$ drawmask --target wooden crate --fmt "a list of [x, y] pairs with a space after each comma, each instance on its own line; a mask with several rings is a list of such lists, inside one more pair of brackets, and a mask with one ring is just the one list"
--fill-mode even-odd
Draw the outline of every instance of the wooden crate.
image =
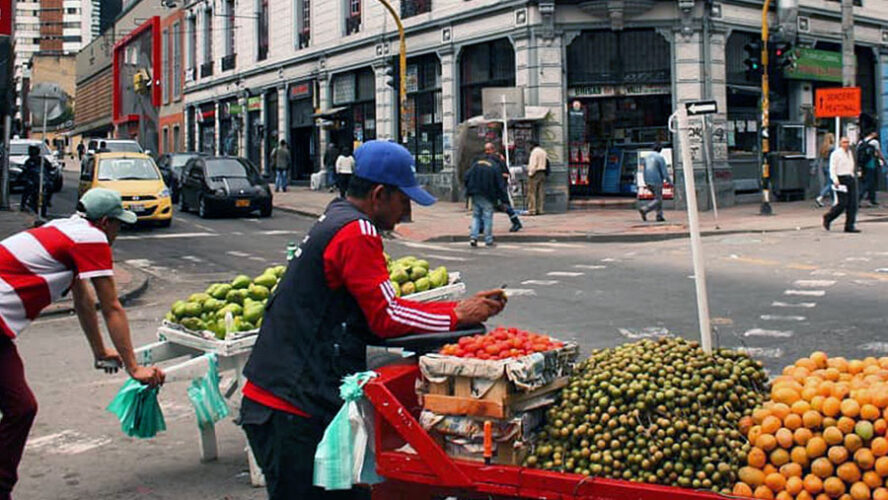
[[423, 396], [423, 407], [436, 413], [450, 415], [466, 415], [501, 419], [511, 417], [515, 412], [522, 411], [535, 404], [542, 398], [566, 386], [570, 377], [565, 376], [557, 379], [547, 385], [529, 392], [515, 391], [505, 377], [496, 380], [491, 387], [479, 396], [473, 395], [472, 388], [473, 378], [455, 375], [440, 383], [428, 382], [428, 390]]

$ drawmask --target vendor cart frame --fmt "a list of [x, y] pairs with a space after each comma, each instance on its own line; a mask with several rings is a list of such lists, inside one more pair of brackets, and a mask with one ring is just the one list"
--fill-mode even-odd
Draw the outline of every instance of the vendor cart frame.
[[708, 491], [700, 491], [601, 478], [508, 465], [488, 465], [484, 463], [451, 458], [422, 427], [416, 418], [421, 406], [416, 393], [416, 382], [420, 375], [417, 365], [384, 366], [375, 371], [380, 375], [363, 386], [365, 395], [375, 410], [374, 426], [377, 472], [387, 480], [372, 489], [373, 500], [429, 500], [439, 497], [453, 496], [461, 498], [507, 498], [559, 500], [714, 500], [725, 497]]

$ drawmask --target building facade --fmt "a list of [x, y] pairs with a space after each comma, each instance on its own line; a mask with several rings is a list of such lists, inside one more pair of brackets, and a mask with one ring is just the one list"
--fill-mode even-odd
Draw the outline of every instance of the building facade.
[[[632, 196], [639, 157], [657, 141], [671, 150], [672, 164], [681, 169], [679, 147], [667, 123], [672, 112], [689, 100], [716, 99], [719, 112], [706, 121], [692, 120], [690, 144], [701, 205], [710, 206], [710, 178], [719, 204], [732, 204], [746, 196], [760, 196], [758, 81], [744, 71], [744, 45], [761, 30], [761, 2], [732, 2], [564, 0], [405, 0], [391, 2], [401, 13], [407, 37], [407, 100], [402, 118], [398, 104], [397, 35], [392, 19], [378, 2], [370, 0], [240, 0], [190, 2], [184, 6], [186, 30], [185, 95], [186, 147], [209, 152], [242, 151], [255, 162], [267, 167], [269, 151], [278, 140], [287, 138], [293, 152], [292, 178], [303, 179], [320, 168], [328, 143], [347, 150], [369, 139], [396, 140], [415, 154], [419, 179], [440, 197], [458, 199], [461, 174], [485, 140], [502, 143], [502, 122], [491, 119], [497, 112], [493, 96], [512, 95], [490, 89], [519, 88], [524, 106], [508, 115], [510, 164], [525, 163], [530, 143], [538, 140], [548, 153], [552, 171], [546, 186], [546, 204], [550, 210], [567, 210], [571, 200], [591, 196]], [[781, 185], [787, 193], [799, 187], [800, 165], [788, 159], [803, 157], [805, 180], [818, 138], [833, 122], [815, 119], [812, 99], [817, 88], [842, 85], [815, 75], [801, 73], [774, 78], [777, 98], [772, 98], [772, 120], [784, 155], [778, 158]], [[882, 92], [883, 57], [888, 63], [888, 0], [864, 0], [865, 6], [855, 7], [857, 84], [863, 89], [863, 128], [886, 122]], [[832, 56], [840, 49], [840, 3], [823, 0], [803, 0], [788, 16], [782, 6], [770, 14], [772, 29], [779, 26], [810, 54]]]
[[[169, 34], [169, 29], [178, 13], [178, 9], [166, 7], [159, 2], [145, 0], [125, 3], [119, 14], [101, 34], [78, 53], [76, 59], [76, 93], [78, 105], [75, 111], [75, 134], [87, 137], [130, 137], [138, 139], [144, 148], [158, 153], [163, 145], [161, 134], [163, 128], [162, 121], [166, 120], [172, 137], [173, 122], [181, 124], [181, 100], [165, 102], [162, 89], [166, 88], [162, 59], [164, 51], [172, 40], [163, 41], [162, 34]], [[145, 86], [136, 91], [134, 75], [140, 73], [140, 83]], [[169, 67], [171, 82], [174, 65]]]

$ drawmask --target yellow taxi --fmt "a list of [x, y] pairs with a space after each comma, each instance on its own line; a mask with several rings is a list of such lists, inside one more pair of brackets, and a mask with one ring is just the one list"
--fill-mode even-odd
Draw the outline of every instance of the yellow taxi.
[[118, 152], [116, 153], [99, 153], [87, 156], [81, 164], [79, 195], [94, 187], [101, 187], [118, 191], [122, 197], [124, 208], [133, 211], [138, 217], [139, 222], [155, 222], [162, 226], [169, 226], [172, 221], [172, 205], [169, 189], [164, 183], [161, 173], [151, 157], [143, 153]]

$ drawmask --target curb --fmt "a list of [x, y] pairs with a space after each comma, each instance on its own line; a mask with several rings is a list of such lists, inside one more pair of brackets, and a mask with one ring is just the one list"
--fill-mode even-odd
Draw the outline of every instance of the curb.
[[[502, 242], [523, 242], [530, 243], [553, 242], [618, 243], [637, 243], [667, 241], [677, 239], [689, 238], [690, 232], [672, 232], [635, 234], [621, 233], [607, 234], [523, 235], [511, 234], [495, 236], [495, 241]], [[701, 231], [701, 237], [724, 236], [743, 234], [755, 234], [787, 232], [808, 229], [815, 229], [820, 225], [812, 225], [795, 228], [719, 230]], [[428, 242], [458, 242], [467, 241], [469, 235], [443, 235], [421, 241]]]
[[[148, 288], [149, 284], [149, 276], [143, 272], [133, 270], [132, 274], [140, 276], [136, 280], [136, 285], [129, 290], [119, 294], [118, 299], [123, 305], [143, 295]], [[70, 299], [63, 302], [58, 303], [42, 311], [39, 317], [50, 317], [54, 316], [67, 315], [75, 312], [73, 305]], [[96, 310], [100, 307], [97, 301]]]
[[275, 205], [274, 208], [276, 210], [303, 216], [314, 218], [319, 218], [323, 213], [316, 213], [306, 210], [295, 208], [289, 206], [285, 206]]

